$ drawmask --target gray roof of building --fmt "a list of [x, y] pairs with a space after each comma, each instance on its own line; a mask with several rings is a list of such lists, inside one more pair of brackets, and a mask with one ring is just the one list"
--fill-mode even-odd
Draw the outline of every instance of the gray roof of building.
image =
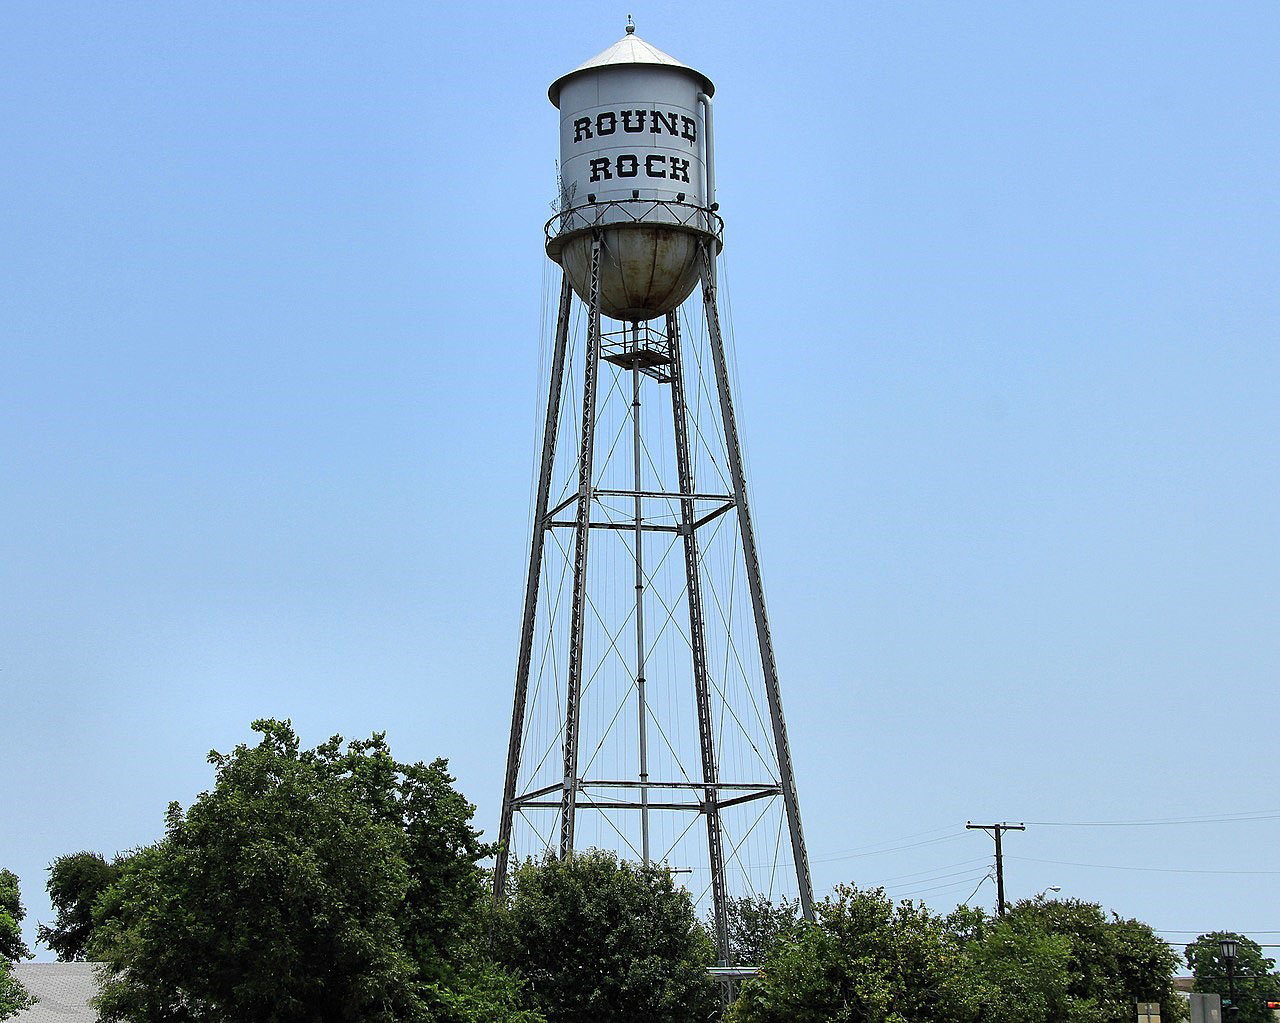
[[90, 999], [96, 996], [99, 990], [95, 975], [96, 963], [40, 963], [25, 962], [13, 964], [13, 974], [38, 1001], [33, 1007], [21, 1011], [9, 1019], [13, 1023], [96, 1023], [97, 1013], [89, 1004]]

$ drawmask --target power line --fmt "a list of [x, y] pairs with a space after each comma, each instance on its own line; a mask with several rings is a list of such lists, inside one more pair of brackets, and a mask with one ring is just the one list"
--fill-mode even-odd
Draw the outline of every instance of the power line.
[[1280, 810], [1267, 810], [1225, 814], [1206, 815], [1175, 818], [1098, 821], [1052, 821], [1026, 822], [1036, 826], [1053, 827], [1146, 827], [1197, 824], [1209, 824], [1242, 823], [1280, 819]]
[[963, 889], [973, 878], [934, 888], [916, 890], [890, 895], [891, 899], [896, 902], [917, 902], [921, 904], [931, 903], [936, 906], [940, 904], [949, 905], [954, 895], [949, 893], [957, 893]]
[[[1234, 813], [1146, 819], [1090, 821], [1032, 821], [1023, 823], [1033, 826], [1054, 827], [1153, 827], [1201, 824], [1247, 823], [1258, 821], [1280, 820], [1280, 810], [1260, 810]], [[957, 823], [905, 835], [841, 852], [811, 858], [813, 862], [828, 862], [879, 855], [948, 842], [960, 837], [953, 834], [939, 834], [959, 828]]]
[[926, 891], [967, 885], [990, 872], [990, 869], [980, 869], [955, 873], [956, 880], [945, 880], [941, 878], [924, 879], [906, 882], [887, 888], [887, 892], [891, 893], [895, 891], [911, 894]]
[[[897, 875], [882, 879], [876, 883], [883, 885], [889, 882], [909, 878], [914, 878], [927, 874], [931, 875], [938, 871], [946, 871], [956, 867], [971, 867], [977, 863], [986, 863], [985, 857], [979, 857], [905, 874]], [[954, 876], [944, 874], [938, 876]], [[960, 871], [964, 873], [969, 871]]]
[[919, 885], [930, 885], [936, 882], [942, 882], [949, 878], [960, 878], [960, 881], [947, 881], [945, 886], [961, 885], [966, 884], [980, 874], [989, 872], [988, 869], [971, 869], [949, 872], [929, 877], [919, 878], [884, 887], [891, 890], [900, 890], [906, 888], [915, 890]]
[[1011, 858], [1023, 861], [1063, 866], [1071, 866], [1091, 868], [1148, 872], [1220, 875], [1280, 875], [1280, 870], [1235, 870], [1179, 868], [1144, 867], [1138, 866], [1088, 863], [1071, 861], [1062, 861], [1021, 856], [1012, 856]]
[[[927, 836], [936, 836], [943, 832], [953, 832], [958, 828], [958, 824], [950, 824], [945, 826], [932, 828], [850, 849], [842, 852], [829, 854], [825, 859], [832, 860], [867, 855], [875, 855], [885, 852], [946, 841], [958, 836], [952, 834], [930, 839], [919, 843], [912, 841]], [[911, 843], [906, 845], [899, 845], [895, 843]]]
[[[1198, 930], [1153, 928], [1157, 933], [1166, 934], [1186, 934], [1205, 935], [1217, 933], [1224, 933], [1221, 928], [1203, 929]], [[1231, 932], [1244, 935], [1253, 934], [1280, 934], [1280, 930], [1237, 929]]]
[[958, 840], [961, 835], [948, 835], [941, 837], [913, 843], [885, 848], [864, 852], [852, 852], [815, 858], [811, 858], [811, 862], [829, 862], [880, 855]]
[[992, 879], [991, 875], [989, 872], [980, 880], [968, 898], [964, 901], [963, 905], [967, 906], [969, 902], [976, 895], [978, 891], [985, 882]]

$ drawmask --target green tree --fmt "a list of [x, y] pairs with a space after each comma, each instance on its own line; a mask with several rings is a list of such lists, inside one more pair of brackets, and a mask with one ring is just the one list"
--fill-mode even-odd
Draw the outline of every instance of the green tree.
[[537, 1019], [517, 1009], [517, 986], [482, 953], [483, 876], [476, 863], [491, 852], [471, 826], [473, 808], [454, 788], [444, 762], [397, 764], [381, 734], [345, 746], [339, 737], [304, 751], [289, 723], [265, 719], [252, 725], [262, 738], [256, 746], [240, 745], [231, 754], [210, 753], [216, 783], [186, 811], [171, 803], [164, 840], [123, 862], [119, 878], [95, 901], [89, 955], [108, 964], [99, 1008], [102, 1020], [138, 1023], [195, 1023], [235, 1020], [239, 1023], [482, 1023]]
[[121, 876], [122, 864], [129, 858], [118, 856], [111, 862], [98, 852], [84, 851], [57, 857], [50, 865], [46, 887], [57, 916], [53, 926], [39, 925], [37, 933], [38, 940], [54, 951], [60, 961], [84, 961], [87, 957], [87, 946], [93, 930], [93, 909], [99, 898]]
[[1276, 959], [1265, 956], [1260, 945], [1247, 937], [1230, 932], [1212, 932], [1200, 936], [1185, 947], [1186, 960], [1193, 973], [1195, 991], [1221, 994], [1225, 1004], [1229, 994], [1227, 963], [1221, 954], [1220, 940], [1233, 937], [1238, 943], [1237, 957], [1233, 966], [1239, 1023], [1271, 1023], [1273, 1016], [1263, 1003], [1267, 996], [1276, 997], [1280, 989], [1280, 979], [1275, 973]]
[[[776, 902], [762, 894], [728, 899], [726, 917], [731, 964], [756, 966], [764, 962], [776, 941], [795, 932], [799, 925], [800, 913], [799, 901], [784, 898]], [[715, 928], [713, 916], [708, 916], [706, 927], [714, 939]]]
[[523, 978], [526, 1004], [544, 1014], [549, 1023], [703, 1023], [719, 1015], [718, 995], [706, 972], [714, 960], [714, 947], [699, 923], [688, 893], [676, 887], [668, 870], [621, 861], [613, 854], [593, 849], [566, 859], [523, 864], [511, 877], [508, 904], [498, 912], [495, 934], [503, 960]]
[[29, 958], [31, 954], [22, 938], [21, 923], [25, 916], [25, 910], [21, 902], [18, 877], [7, 869], [0, 869], [0, 1019], [5, 1019], [34, 1002], [11, 972], [12, 963], [18, 959]]
[[1106, 916], [1096, 904], [1038, 899], [1016, 904], [1004, 919], [994, 920], [981, 910], [961, 906], [944, 918], [906, 901], [895, 906], [881, 891], [842, 887], [818, 907], [816, 923], [775, 944], [760, 978], [745, 984], [730, 1017], [736, 1023], [818, 1023], [825, 1020], [882, 1023], [1131, 1023], [1134, 1000], [1162, 1002], [1166, 1023], [1178, 1023], [1185, 1015], [1182, 1001], [1171, 992], [1176, 956], [1144, 923]]
[[991, 919], [983, 910], [960, 906], [944, 919], [943, 926], [964, 950], [973, 1003], [981, 1006], [980, 1017], [983, 1023], [1046, 1023], [1076, 1018], [1068, 991], [1070, 983], [1070, 941], [1066, 937], [1032, 929], [1017, 930], [1008, 921]]
[[22, 1009], [33, 1005], [35, 1001], [12, 974], [10, 963], [0, 960], [0, 1020], [7, 1019]]
[[817, 921], [775, 944], [760, 978], [745, 983], [729, 1015], [734, 1023], [894, 1023], [925, 1021], [932, 1023], [968, 1023], [976, 1018], [978, 990], [967, 975], [962, 943], [931, 911], [908, 901], [895, 905], [881, 889], [862, 890], [854, 886], [838, 886], [830, 897], [815, 907]]
[[19, 881], [16, 875], [7, 869], [0, 869], [0, 961], [12, 962], [24, 958], [30, 958], [31, 954], [22, 937], [21, 924], [25, 916], [25, 909], [21, 902]]
[[1051, 900], [1040, 898], [1019, 901], [1010, 908], [1004, 920], [1019, 934], [1039, 933], [1064, 938], [1069, 942], [1068, 1019], [1082, 1023], [1130, 1023], [1135, 1002], [1160, 1002], [1164, 1023], [1176, 1023], [1186, 1016], [1185, 1001], [1173, 991], [1173, 976], [1179, 960], [1175, 952], [1147, 924], [1115, 914], [1107, 915], [1098, 904], [1073, 899]]

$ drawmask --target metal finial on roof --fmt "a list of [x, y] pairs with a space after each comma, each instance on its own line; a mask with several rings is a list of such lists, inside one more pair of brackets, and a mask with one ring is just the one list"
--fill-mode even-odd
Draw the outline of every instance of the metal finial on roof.
[[627, 19], [626, 34], [635, 34], [635, 26], [631, 14], [628, 14]]

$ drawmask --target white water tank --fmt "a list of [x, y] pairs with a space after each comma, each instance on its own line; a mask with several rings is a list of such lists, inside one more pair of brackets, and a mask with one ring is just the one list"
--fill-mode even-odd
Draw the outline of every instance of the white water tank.
[[640, 39], [629, 24], [626, 35], [610, 48], [553, 82], [548, 95], [560, 112], [560, 211], [547, 225], [549, 255], [563, 267], [579, 297], [589, 301], [590, 252], [596, 234], [602, 241], [601, 310], [609, 318], [642, 322], [674, 310], [692, 292], [700, 273], [699, 245], [707, 241], [717, 253], [721, 245], [721, 221], [710, 207], [707, 169], [710, 140], [705, 121], [714, 86], [705, 76]]

